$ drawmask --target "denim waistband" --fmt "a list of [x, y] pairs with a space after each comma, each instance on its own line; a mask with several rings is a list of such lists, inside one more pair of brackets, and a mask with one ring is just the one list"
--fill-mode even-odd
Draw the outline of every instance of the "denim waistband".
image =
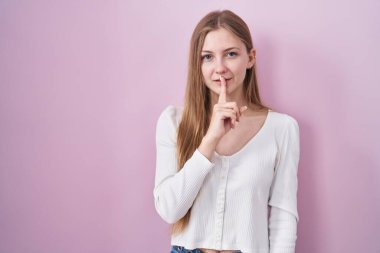
[[173, 245], [171, 249], [171, 252], [169, 253], [203, 253], [198, 249], [189, 250], [181, 246], [177, 246]]
[[[173, 245], [171, 249], [171, 252], [169, 253], [203, 253], [198, 249], [189, 250], [181, 246], [179, 246]], [[239, 250], [233, 252], [237, 253], [243, 253]]]

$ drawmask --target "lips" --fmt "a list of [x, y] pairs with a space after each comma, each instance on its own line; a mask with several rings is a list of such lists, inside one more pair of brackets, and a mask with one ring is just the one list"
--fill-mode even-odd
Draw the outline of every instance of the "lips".
[[[217, 80], [213, 80], [213, 82], [215, 82], [219, 87], [221, 84], [221, 82], [218, 78]], [[227, 78], [225, 79], [226, 85], [229, 85], [229, 80], [233, 79], [231, 78]]]
[[[225, 78], [225, 81], [228, 81], [232, 79], [233, 78]], [[219, 82], [220, 82], [220, 79], [216, 79], [212, 81]]]

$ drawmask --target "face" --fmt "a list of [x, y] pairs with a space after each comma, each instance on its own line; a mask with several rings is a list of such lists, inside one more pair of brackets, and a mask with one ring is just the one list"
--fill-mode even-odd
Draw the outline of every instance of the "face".
[[211, 93], [217, 96], [220, 92], [220, 76], [222, 76], [226, 79], [227, 96], [234, 97], [243, 96], [243, 83], [247, 69], [253, 66], [255, 59], [254, 55], [255, 53], [254, 49], [248, 52], [243, 42], [235, 35], [229, 31], [223, 28], [209, 32], [206, 36], [201, 54], [202, 60], [201, 68], [203, 77], [206, 85], [211, 91]]

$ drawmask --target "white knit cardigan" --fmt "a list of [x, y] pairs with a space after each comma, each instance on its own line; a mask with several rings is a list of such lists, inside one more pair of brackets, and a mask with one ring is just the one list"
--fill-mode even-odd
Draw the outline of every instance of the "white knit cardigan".
[[153, 193], [157, 212], [168, 223], [176, 223], [192, 207], [190, 220], [186, 229], [180, 234], [171, 238], [172, 245], [182, 246], [188, 249], [205, 248], [220, 250], [240, 250], [244, 253], [294, 253], [297, 234], [297, 223], [299, 219], [297, 209], [297, 174], [299, 158], [299, 128], [296, 120], [289, 115], [276, 112], [270, 110], [262, 128], [244, 147], [234, 154], [229, 156], [220, 155], [216, 152], [211, 162], [197, 149], [179, 172], [177, 167], [176, 146], [177, 129], [182, 116], [183, 108], [169, 105], [161, 114], [156, 124], [156, 170], [155, 185]]

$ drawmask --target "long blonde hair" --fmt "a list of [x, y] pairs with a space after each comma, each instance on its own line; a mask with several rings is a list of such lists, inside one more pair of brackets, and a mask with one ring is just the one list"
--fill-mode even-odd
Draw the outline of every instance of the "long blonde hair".
[[[245, 45], [248, 52], [253, 48], [251, 36], [248, 26], [239, 16], [228, 10], [216, 11], [211, 12], [201, 19], [194, 30], [191, 39], [188, 66], [187, 86], [186, 88], [184, 109], [181, 121], [178, 128], [177, 139], [177, 147], [178, 167], [180, 171], [186, 162], [192, 155], [201, 142], [208, 129], [211, 104], [210, 91], [205, 84], [201, 70], [201, 51], [207, 34], [212, 31], [223, 28], [231, 32], [235, 35], [240, 38]], [[262, 108], [267, 108], [262, 103], [260, 98], [255, 70], [255, 64], [252, 68], [247, 69], [243, 87], [247, 102], [258, 106]], [[191, 207], [184, 217], [183, 217], [172, 226], [172, 234], [177, 234], [183, 231], [188, 224], [191, 212]]]

